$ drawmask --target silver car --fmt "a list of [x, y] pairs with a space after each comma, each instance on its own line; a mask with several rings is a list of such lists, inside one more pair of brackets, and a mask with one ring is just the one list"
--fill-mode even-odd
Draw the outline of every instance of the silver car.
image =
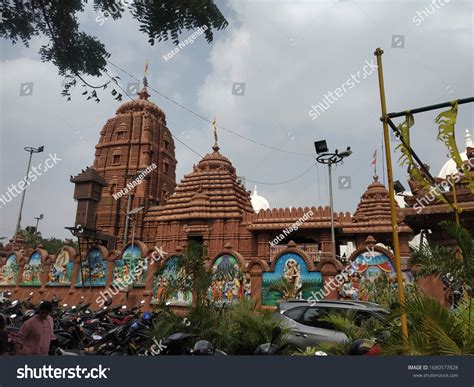
[[372, 317], [381, 319], [389, 312], [377, 304], [357, 301], [322, 301], [317, 303], [313, 306], [308, 302], [303, 300], [282, 302], [278, 306], [278, 310], [274, 313], [274, 318], [280, 321], [282, 328], [288, 328], [291, 332], [287, 337], [286, 341], [290, 344], [302, 349], [326, 342], [337, 343], [348, 341], [348, 337], [342, 332], [338, 331], [327, 321], [322, 321], [321, 318], [330, 314], [340, 314], [345, 315], [350, 311], [354, 311], [355, 315], [356, 323]]

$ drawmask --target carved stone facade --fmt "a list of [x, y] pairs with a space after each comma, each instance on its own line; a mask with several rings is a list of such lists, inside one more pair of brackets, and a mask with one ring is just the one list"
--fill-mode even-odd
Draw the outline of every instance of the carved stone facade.
[[[158, 272], [167, 268], [186, 248], [190, 240], [200, 241], [207, 249], [209, 268], [227, 262], [238, 267], [240, 289], [232, 288], [230, 283], [213, 285], [212, 297], [220, 300], [251, 295], [260, 303], [272, 306], [275, 300], [266, 290], [275, 279], [287, 275], [294, 279], [295, 286], [310, 285], [318, 289], [330, 283], [351, 260], [361, 259], [367, 246], [377, 246], [377, 261], [360, 270], [360, 276], [393, 270], [391, 211], [388, 191], [376, 176], [362, 195], [355, 213], [334, 213], [337, 258], [332, 257], [330, 207], [281, 208], [261, 209], [257, 214], [252, 207], [250, 192], [246, 190], [239, 179], [235, 168], [216, 143], [211, 149], [176, 186], [175, 179], [176, 162], [172, 134], [166, 126], [165, 113], [148, 99], [148, 92], [143, 88], [137, 100], [124, 103], [117, 110], [116, 116], [107, 121], [101, 131], [93, 166], [84, 172], [103, 192], [87, 196], [87, 200], [97, 197], [96, 214], [92, 214], [97, 232], [114, 236], [117, 240], [116, 247], [106, 249], [104, 245], [89, 246], [87, 251], [82, 250], [82, 256], [68, 248], [68, 260], [64, 259], [64, 252], [49, 256], [43, 251], [38, 252], [41, 257], [41, 282], [39, 298], [61, 294], [68, 303], [76, 302], [82, 295], [96, 307], [98, 297], [109, 289], [131, 259], [139, 259], [144, 264], [141, 282], [114, 295], [114, 303], [136, 304], [142, 298], [150, 305], [166, 278], [161, 277], [161, 283], [156, 282]], [[408, 275], [410, 268], [408, 243], [424, 221], [428, 223], [438, 203], [427, 208], [427, 218], [418, 218], [413, 208], [399, 209], [397, 220], [403, 271]], [[21, 277], [31, 253], [19, 251], [13, 257], [8, 248], [4, 248], [0, 269], [6, 279], [15, 270], [7, 267], [8, 258], [13, 268], [17, 266]], [[128, 209], [144, 207], [135, 217], [135, 244], [140, 250], [136, 258], [133, 245], [130, 253], [131, 229], [128, 234], [128, 243], [123, 244], [128, 197], [131, 193]], [[157, 166], [138, 184], [123, 195], [119, 194], [137, 174], [153, 164]], [[468, 209], [474, 201], [466, 189], [465, 181], [460, 181], [458, 195], [461, 207]], [[13, 285], [0, 285], [12, 289], [20, 296], [25, 295], [29, 287], [21, 286], [19, 280]], [[97, 261], [97, 272], [92, 273], [87, 267], [88, 255]], [[55, 279], [64, 277], [59, 274], [62, 266], [70, 281], [54, 285]], [[164, 254], [158, 262], [152, 261], [157, 248]], [[81, 261], [85, 271], [91, 278], [79, 278]], [[442, 207], [439, 215], [445, 219], [450, 209]], [[333, 290], [325, 297], [338, 298], [340, 292]], [[84, 205], [79, 202], [78, 211], [84, 213]], [[63, 254], [59, 265], [56, 257]], [[307, 293], [300, 297], [309, 298]]]

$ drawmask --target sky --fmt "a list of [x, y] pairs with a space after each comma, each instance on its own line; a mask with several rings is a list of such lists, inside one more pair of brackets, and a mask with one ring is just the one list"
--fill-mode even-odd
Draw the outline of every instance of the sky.
[[[333, 170], [334, 210], [354, 212], [374, 173], [371, 161], [376, 148], [378, 180], [383, 180], [382, 128], [379, 89], [375, 62], [374, 50], [381, 46], [388, 112], [402, 111], [473, 95], [473, 2], [438, 0], [435, 7], [431, 1], [353, 1], [349, 0], [305, 1], [215, 1], [229, 23], [228, 28], [214, 33], [214, 41], [208, 45], [203, 35], [168, 59], [163, 58], [175, 47], [168, 41], [149, 46], [146, 36], [138, 30], [138, 23], [127, 13], [123, 19], [96, 22], [98, 16], [90, 6], [79, 17], [82, 30], [99, 38], [111, 55], [110, 60], [136, 78], [142, 79], [144, 63], [149, 60], [149, 84], [168, 99], [150, 90], [150, 99], [165, 111], [168, 127], [175, 136], [202, 156], [211, 151], [213, 140], [212, 125], [188, 110], [211, 120], [215, 116], [219, 126], [219, 143], [222, 153], [230, 159], [250, 191], [257, 184], [258, 193], [267, 199], [272, 207], [324, 206], [329, 204], [327, 167], [315, 164], [314, 140], [326, 139], [330, 150], [351, 147], [353, 154]], [[38, 51], [46, 38], [40, 37], [30, 42], [30, 47], [1, 40], [0, 196], [24, 177], [28, 161], [24, 146], [45, 146], [45, 152], [33, 155], [32, 167], [52, 157], [57, 162], [27, 187], [22, 226], [35, 225], [35, 217], [44, 214], [38, 230], [46, 237], [69, 237], [66, 227], [74, 224], [76, 207], [70, 178], [92, 164], [100, 130], [120, 104], [108, 93], [102, 93], [100, 103], [84, 100], [80, 86], [73, 90], [72, 102], [61, 96], [62, 80], [53, 64], [41, 62]], [[445, 146], [436, 139], [437, 127], [434, 120], [439, 110], [416, 115], [411, 138], [413, 148], [436, 175], [448, 158]], [[22, 195], [18, 194], [11, 202], [0, 208], [0, 237], [13, 237]], [[201, 158], [176, 140], [177, 183]], [[459, 106], [456, 134], [459, 147], [463, 151], [465, 129], [473, 129], [474, 107], [472, 103]], [[408, 188], [406, 173], [398, 164], [399, 153], [392, 149], [396, 143], [391, 142], [394, 176]], [[316, 118], [309, 111], [330, 92], [338, 94]], [[122, 88], [136, 80], [112, 65], [109, 72], [120, 77]], [[179, 35], [183, 41], [195, 32], [191, 30]], [[89, 80], [99, 85], [106, 78]]]

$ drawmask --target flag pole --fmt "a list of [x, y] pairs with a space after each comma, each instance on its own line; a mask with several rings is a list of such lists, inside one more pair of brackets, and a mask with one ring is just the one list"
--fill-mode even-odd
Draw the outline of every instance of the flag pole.
[[387, 176], [390, 200], [392, 228], [393, 246], [395, 258], [397, 277], [398, 296], [402, 314], [401, 315], [401, 326], [402, 332], [404, 353], [408, 355], [408, 333], [407, 320], [403, 282], [401, 267], [400, 250], [398, 234], [397, 216], [393, 180], [389, 133], [388, 128], [388, 118], [386, 104], [384, 85], [382, 63], [382, 57], [383, 51], [381, 48], [377, 48], [374, 54], [377, 58], [377, 62], [382, 116], [385, 150], [386, 161], [387, 165]]
[[375, 155], [374, 170], [374, 176], [377, 176], [377, 150], [375, 150]]

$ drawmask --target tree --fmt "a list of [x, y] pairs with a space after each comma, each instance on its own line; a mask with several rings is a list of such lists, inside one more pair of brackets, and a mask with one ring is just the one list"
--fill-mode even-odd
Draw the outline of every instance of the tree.
[[[447, 309], [434, 299], [418, 293], [409, 295], [405, 301], [405, 305], [408, 323], [408, 341], [409, 355], [474, 355], [474, 338], [470, 333], [472, 313], [467, 302], [462, 302], [457, 309], [451, 310]], [[385, 354], [392, 355], [399, 355], [404, 354], [403, 342], [399, 325], [401, 313], [401, 308], [396, 308], [390, 315], [386, 325], [391, 334], [390, 338], [381, 345]]]
[[209, 304], [208, 295], [208, 290], [211, 285], [213, 274], [211, 270], [207, 265], [207, 253], [205, 248], [199, 243], [191, 240], [188, 245], [186, 252], [180, 256], [177, 262], [176, 272], [177, 274], [175, 279], [169, 281], [168, 285], [161, 295], [161, 301], [164, 302], [171, 298], [172, 294], [178, 291], [191, 292], [193, 297], [193, 304], [197, 307], [206, 306]]
[[19, 232], [20, 236], [21, 235], [28, 247], [35, 248], [40, 244], [42, 240], [41, 233], [36, 230], [36, 227], [32, 226], [28, 226], [24, 229], [20, 229]]
[[[67, 241], [55, 237], [51, 237], [46, 239], [42, 237], [41, 232], [36, 231], [36, 227], [32, 226], [28, 226], [24, 229], [20, 229], [19, 234], [24, 240], [28, 248], [34, 249], [41, 245], [48, 253], [53, 255], [57, 253], [60, 248], [65, 245]], [[77, 250], [78, 247], [77, 242], [68, 241], [73, 248]]]
[[[14, 44], [21, 40], [27, 47], [34, 36], [45, 37], [49, 42], [40, 48], [39, 53], [43, 62], [52, 62], [58, 69], [59, 75], [64, 77], [64, 88], [62, 94], [71, 99], [70, 91], [79, 81], [86, 90], [82, 93], [90, 99], [100, 102], [97, 92], [116, 82], [120, 78], [108, 75], [107, 66], [110, 55], [103, 44], [95, 37], [81, 31], [77, 14], [84, 12], [88, 0], [3, 0], [2, 5], [2, 23], [0, 23], [0, 35]], [[148, 35], [148, 42], [153, 45], [157, 42], [171, 39], [175, 46], [179, 44], [179, 35], [185, 30], [195, 30], [206, 25], [205, 38], [210, 43], [213, 39], [213, 31], [225, 28], [229, 24], [212, 0], [188, 1], [176, 0], [92, 0], [94, 9], [99, 15], [95, 20], [100, 23], [108, 19], [120, 20], [125, 12], [129, 12], [140, 23], [139, 30]], [[106, 74], [110, 79], [105, 83], [95, 85], [85, 79], [90, 76], [100, 77]], [[123, 95], [113, 88], [111, 94], [119, 101]]]

